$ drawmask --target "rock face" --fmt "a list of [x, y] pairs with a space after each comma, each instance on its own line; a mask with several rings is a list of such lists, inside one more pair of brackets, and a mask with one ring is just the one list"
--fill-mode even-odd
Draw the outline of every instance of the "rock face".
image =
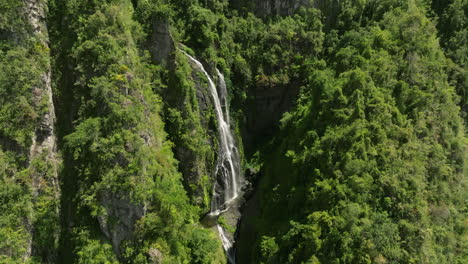
[[[47, 109], [41, 117], [40, 123], [37, 127], [33, 139], [32, 138], [33, 143], [30, 150], [30, 156], [33, 157], [45, 152], [47, 152], [47, 157], [50, 159], [55, 159], [56, 153], [56, 138], [54, 129], [55, 121], [55, 113], [51, 83], [50, 68], [50, 64], [48, 67], [40, 76], [42, 85], [33, 88], [33, 95], [35, 104], [39, 105], [45, 97], [47, 100]], [[47, 35], [47, 29], [45, 23], [45, 7], [41, 0], [25, 0], [26, 12], [29, 22], [32, 26], [35, 35], [41, 40], [41, 44], [45, 46], [48, 50]]]
[[173, 68], [174, 64], [174, 59], [175, 45], [169, 30], [169, 23], [167, 19], [154, 19], [152, 23], [152, 32], [149, 39], [149, 48], [153, 61], [164, 66], [169, 68]]
[[150, 257], [150, 264], [158, 264], [162, 263], [163, 259], [164, 259], [162, 253], [158, 249], [154, 248], [150, 248], [149, 252], [148, 253]]
[[[247, 146], [254, 146], [253, 142], [261, 141], [261, 139], [270, 136], [274, 132], [277, 127], [278, 123], [282, 116], [292, 105], [299, 91], [299, 85], [292, 83], [286, 85], [258, 86], [253, 89], [251, 93], [247, 108], [247, 131], [244, 132], [244, 140]], [[246, 149], [247, 153], [249, 150], [247, 147]]]
[[106, 192], [102, 194], [99, 200], [102, 205], [106, 210], [106, 214], [98, 217], [99, 225], [101, 230], [107, 238], [111, 241], [114, 251], [118, 257], [120, 254], [120, 246], [123, 241], [132, 239], [135, 224], [137, 220], [144, 216], [145, 212], [143, 205], [136, 205], [132, 203], [127, 199], [123, 198], [118, 195]]
[[[29, 169], [31, 173], [32, 183], [32, 194], [34, 211], [37, 202], [45, 196], [54, 201], [42, 210], [49, 210], [54, 222], [58, 223], [58, 201], [60, 195], [57, 170], [57, 153], [55, 129], [55, 111], [51, 83], [51, 68], [48, 64], [40, 76], [40, 85], [33, 87], [32, 94], [34, 104], [39, 108], [45, 100], [46, 109], [40, 117], [40, 122], [37, 126], [34, 134], [32, 138], [32, 143], [29, 152]], [[48, 51], [48, 36], [47, 27], [45, 22], [46, 16], [46, 5], [44, 1], [36, 0], [24, 0], [25, 11], [27, 19], [32, 28], [34, 37], [36, 37], [44, 48]], [[53, 238], [58, 239], [58, 229], [52, 234], [37, 234], [33, 224], [29, 223], [27, 225], [32, 237], [29, 243], [29, 247], [24, 258], [27, 259], [34, 255], [38, 255], [49, 260], [53, 259], [54, 253], [50, 246], [42, 245], [35, 242], [35, 237], [45, 235]], [[35, 165], [39, 162], [44, 163], [49, 168], [45, 171]]]

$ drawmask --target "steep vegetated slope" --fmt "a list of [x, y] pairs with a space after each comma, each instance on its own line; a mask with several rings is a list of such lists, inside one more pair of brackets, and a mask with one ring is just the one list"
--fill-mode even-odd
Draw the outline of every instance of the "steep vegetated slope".
[[[332, 30], [326, 33], [324, 44], [326, 55], [309, 59], [301, 68], [307, 77], [299, 95], [297, 106], [282, 118], [280, 132], [262, 154], [263, 175], [258, 192], [258, 213], [245, 220], [253, 225], [255, 235], [245, 241], [240, 237], [241, 259], [267, 263], [426, 263], [462, 263], [466, 261], [466, 164], [466, 141], [456, 93], [447, 80], [447, 61], [438, 43], [435, 26], [426, 18], [424, 5], [413, 2], [396, 3], [382, 11], [366, 5], [343, 8], [337, 19], [337, 31]], [[252, 250], [241, 245], [252, 243], [252, 239], [257, 246]], [[344, 23], [346, 18], [360, 23]]]
[[59, 161], [56, 151], [56, 141], [54, 128], [55, 114], [52, 99], [50, 58], [47, 28], [44, 20], [47, 7], [42, 1], [1, 1], [0, 5], [2, 17], [0, 21], [0, 168], [0, 214], [0, 261], [7, 263], [23, 263], [32, 261], [45, 262], [54, 262], [58, 245], [58, 230], [54, 227], [58, 225], [59, 186], [57, 176]]
[[232, 236], [236, 230], [237, 263], [467, 263], [467, 259], [466, 154], [467, 141], [465, 133], [467, 74], [467, 0], [387, 0], [228, 0], [0, 0], [0, 263], [227, 263], [217, 232], [206, 219], [214, 189], [219, 149], [218, 122], [206, 75], [190, 63], [184, 52], [197, 58], [217, 84], [217, 68], [224, 76], [229, 94], [230, 120], [247, 180], [244, 187], [246, 201], [240, 226], [225, 214], [217, 222]]
[[[62, 257], [63, 262], [75, 259], [80, 263], [116, 261], [135, 263], [147, 263], [148, 259], [154, 262], [215, 262], [219, 244], [214, 233], [201, 227], [198, 221], [196, 208], [191, 205], [181, 183], [181, 177], [171, 150], [172, 145], [166, 138], [161, 113], [162, 101], [154, 91], [159, 88], [159, 69], [151, 65], [149, 53], [140, 47], [146, 41], [142, 26], [133, 19], [133, 4], [129, 1], [69, 1], [64, 4], [57, 2], [57, 9], [67, 21], [67, 26], [59, 29], [73, 44], [57, 48], [65, 66], [60, 69], [73, 73], [63, 74], [61, 78], [68, 78], [70, 74], [76, 82], [68, 83], [67, 92], [71, 92], [74, 106], [71, 111], [72, 118], [63, 122], [72, 122], [72, 132], [63, 137], [63, 152], [69, 159], [64, 168], [68, 180], [64, 181], [64, 188], [73, 190], [63, 205], [73, 211], [64, 216], [63, 233], [71, 242], [62, 252], [72, 251]], [[58, 79], [62, 84], [67, 81]]]

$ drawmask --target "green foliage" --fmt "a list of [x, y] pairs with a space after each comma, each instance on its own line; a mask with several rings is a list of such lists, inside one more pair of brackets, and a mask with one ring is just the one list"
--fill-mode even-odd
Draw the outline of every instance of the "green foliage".
[[[83, 15], [76, 6], [80, 2], [71, 2], [66, 5], [73, 20], [76, 40], [70, 52], [75, 64], [76, 81], [73, 97], [79, 102], [74, 131], [65, 137], [66, 155], [72, 155], [77, 179], [80, 189], [74, 196], [80, 214], [85, 216], [76, 226], [74, 235], [76, 259], [84, 263], [112, 263], [117, 260], [132, 263], [147, 263], [151, 249], [156, 246], [167, 263], [181, 262], [209, 263], [218, 256], [215, 249], [220, 246], [218, 241], [212, 239], [212, 233], [195, 224], [197, 210], [188, 202], [171, 148], [172, 144], [167, 140], [163, 122], [160, 116], [162, 100], [152, 91], [161, 89], [150, 85], [160, 83], [158, 69], [149, 65], [147, 54], [139, 50], [137, 46], [145, 36], [140, 24], [132, 20], [133, 12], [130, 1], [114, 1], [89, 9], [89, 14]], [[144, 207], [145, 214], [128, 227], [120, 224], [119, 217], [126, 217], [115, 213], [116, 207], [108, 197], [116, 197], [120, 203], [128, 201], [130, 208]], [[122, 232], [123, 241], [119, 241], [111, 246], [94, 233], [88, 232], [96, 227], [91, 218], [110, 221], [110, 232], [114, 232], [113, 228]], [[139, 9], [142, 19], [157, 11]], [[202, 243], [210, 254], [199, 254]], [[116, 257], [113, 252], [120, 252]]]
[[216, 242], [217, 238], [215, 234], [212, 233], [207, 230], [199, 229], [193, 229], [191, 236], [188, 242], [190, 247], [193, 250], [190, 252], [191, 256], [191, 263], [204, 264], [214, 263], [216, 258], [217, 250], [218, 243]]
[[[334, 52], [326, 51], [330, 55], [321, 61], [314, 58], [307, 61], [301, 70], [307, 78], [295, 109], [285, 115], [281, 123], [281, 131], [266, 150], [263, 171], [265, 175], [260, 187], [260, 207], [264, 210], [256, 220], [258, 230], [254, 260], [272, 263], [301, 263], [307, 261], [325, 263], [412, 263], [416, 262], [461, 263], [466, 260], [462, 249], [466, 228], [459, 225], [463, 218], [466, 181], [464, 174], [464, 158], [465, 148], [460, 146], [465, 139], [454, 89], [447, 84], [446, 60], [437, 42], [434, 27], [417, 5], [412, 4], [405, 10], [398, 8], [387, 10], [379, 23], [368, 26], [354, 25], [355, 30], [348, 30], [335, 41]], [[444, 214], [443, 226], [435, 215], [445, 210], [450, 210], [450, 215]], [[279, 251], [273, 250], [273, 240], [277, 243]]]
[[77, 263], [90, 264], [99, 263], [112, 264], [119, 263], [116, 258], [112, 250], [112, 246], [109, 244], [104, 242], [97, 239], [93, 239], [90, 235], [88, 230], [82, 230], [77, 234], [75, 236], [76, 242], [79, 246], [78, 245], [79, 251], [75, 254], [77, 254]]
[[[429, 6], [423, 1], [390, 1], [339, 1], [328, 6], [317, 5], [321, 10], [302, 8], [294, 16], [258, 18], [246, 11], [239, 17], [237, 13], [195, 4], [179, 8], [174, 4], [175, 36], [195, 49], [195, 53], [225, 70], [228, 83], [232, 85], [231, 108], [254, 111], [244, 104], [250, 88], [302, 86], [297, 107], [282, 119], [280, 132], [262, 152], [263, 175], [259, 192], [261, 213], [255, 220], [256, 234], [256, 247], [251, 250], [254, 262], [281, 263], [393, 263], [432, 262], [448, 263], [464, 261], [460, 250], [464, 243], [449, 239], [464, 237], [459, 224], [440, 227], [434, 223], [432, 211], [443, 203], [445, 208], [451, 208], [450, 223], [460, 222], [463, 214], [463, 187], [467, 181], [462, 177], [464, 169], [464, 133], [456, 103], [458, 99], [452, 86], [447, 83], [447, 75], [455, 67], [446, 58], [439, 46], [435, 28], [424, 12]], [[183, 120], [180, 114], [173, 114], [174, 119]], [[257, 162], [248, 166], [258, 168]]]
[[268, 263], [268, 260], [272, 258], [278, 251], [279, 250], [278, 246], [275, 241], [275, 239], [276, 238], [272, 237], [263, 236], [260, 245], [261, 253], [263, 260], [264, 258], [265, 263]]
[[218, 219], [218, 224], [222, 227], [227, 231], [233, 234], [234, 234], [236, 230], [235, 226], [230, 225], [225, 217], [221, 215]]
[[173, 75], [168, 81], [169, 85], [162, 93], [165, 100], [165, 119], [170, 139], [175, 143], [175, 156], [187, 162], [179, 165], [180, 170], [184, 176], [184, 183], [193, 203], [199, 207], [201, 215], [209, 211], [210, 199], [212, 192], [213, 180], [211, 177], [215, 162], [215, 152], [216, 148], [212, 148], [211, 144], [216, 144], [217, 140], [216, 135], [209, 134], [209, 130], [216, 127], [216, 119], [213, 110], [206, 105], [199, 105], [199, 97], [203, 96], [206, 100], [210, 97], [208, 85], [204, 75], [199, 75], [197, 71], [192, 70], [183, 54], [177, 52], [176, 59], [178, 66]]
[[56, 169], [57, 164], [53, 164], [58, 160], [48, 159], [46, 153], [42, 153], [41, 155], [35, 157], [30, 164], [29, 172], [33, 182], [33, 205], [32, 210], [34, 213], [32, 220], [33, 232], [33, 247], [35, 251], [35, 255], [43, 258], [44, 259], [52, 260], [56, 255], [56, 251], [58, 247], [58, 234], [56, 225], [58, 224], [59, 214], [58, 210], [59, 206], [59, 195], [57, 186]]
[[188, 39], [189, 46], [200, 49], [206, 49], [212, 45], [217, 35], [214, 31], [214, 27], [217, 19], [215, 15], [213, 15], [211, 11], [195, 5], [192, 5], [188, 11], [188, 18], [187, 25], [189, 26], [186, 30], [187, 32], [191, 32], [190, 39]]
[[446, 51], [446, 56], [452, 60], [448, 63], [449, 71], [449, 81], [455, 87], [458, 94], [461, 98], [460, 105], [465, 116], [465, 124], [468, 117], [467, 113], [468, 109], [468, 97], [467, 93], [468, 81], [468, 73], [467, 69], [468, 65], [468, 48], [466, 44], [468, 33], [467, 27], [468, 23], [468, 2], [463, 0], [455, 0], [442, 3], [434, 0], [432, 4], [436, 13], [439, 17], [439, 21], [437, 25], [439, 35], [441, 38], [441, 44]]
[[35, 41], [31, 41], [24, 44], [32, 46], [28, 48], [20, 46], [9, 49], [5, 51], [0, 51], [0, 85], [2, 88], [0, 91], [0, 103], [2, 106], [0, 110], [0, 136], [15, 142], [19, 147], [26, 148], [31, 144], [31, 138], [35, 128], [44, 109], [43, 105], [47, 100], [44, 98], [38, 102], [38, 96], [42, 96], [40, 88], [43, 84], [40, 75], [44, 72], [47, 59], [46, 57], [47, 53], [41, 43]]
[[31, 211], [31, 195], [27, 190], [21, 186], [28, 186], [29, 182], [24, 171], [19, 171], [11, 154], [0, 151], [0, 216], [0, 252], [3, 252], [0, 256], [0, 263], [21, 263], [23, 255], [25, 254], [31, 235], [23, 224], [30, 217]]
[[33, 32], [26, 15], [24, 1], [0, 1], [0, 11], [3, 15], [0, 19], [0, 162], [0, 179], [2, 188], [0, 196], [1, 217], [0, 222], [0, 263], [31, 263], [35, 261], [50, 261], [54, 259], [57, 243], [56, 230], [58, 219], [57, 183], [55, 177], [55, 165], [44, 152], [40, 155], [30, 152], [36, 133], [47, 110], [49, 99], [46, 94], [46, 74], [49, 70], [49, 49], [41, 39], [43, 34]]
[[3, 15], [0, 19], [0, 49], [7, 47], [12, 44], [16, 44], [17, 45], [20, 39], [24, 39], [26, 35], [30, 28], [26, 21], [26, 17], [22, 10], [24, 10], [24, 2], [16, 0], [2, 0], [0, 3], [0, 13]]

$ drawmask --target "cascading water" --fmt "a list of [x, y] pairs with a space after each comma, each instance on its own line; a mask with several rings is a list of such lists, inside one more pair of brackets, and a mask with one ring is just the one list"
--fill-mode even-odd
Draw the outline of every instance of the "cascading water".
[[[209, 214], [212, 217], [218, 217], [220, 214], [229, 210], [232, 203], [239, 195], [241, 191], [241, 178], [240, 159], [238, 150], [236, 146], [234, 138], [231, 131], [226, 86], [223, 75], [216, 69], [219, 83], [218, 90], [215, 84], [200, 62], [186, 53], [182, 51], [208, 79], [209, 87], [213, 100], [218, 123], [219, 137], [219, 150], [217, 163], [215, 171], [216, 179], [214, 187], [214, 191], [211, 203], [211, 210]], [[218, 231], [230, 263], [235, 263], [235, 256], [233, 248], [233, 241], [228, 236], [226, 230], [217, 223], [216, 227]]]

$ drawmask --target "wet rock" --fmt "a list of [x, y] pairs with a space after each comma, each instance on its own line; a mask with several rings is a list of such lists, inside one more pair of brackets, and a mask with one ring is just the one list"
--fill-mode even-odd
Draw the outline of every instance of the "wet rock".
[[217, 223], [219, 215], [213, 215], [209, 213], [207, 213], [200, 221], [200, 222], [204, 227], [209, 228], [214, 227]]

